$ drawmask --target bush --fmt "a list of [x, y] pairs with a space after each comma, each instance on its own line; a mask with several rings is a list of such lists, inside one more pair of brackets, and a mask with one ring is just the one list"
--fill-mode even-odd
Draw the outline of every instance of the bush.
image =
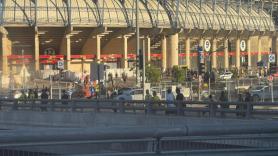
[[174, 66], [172, 70], [172, 78], [173, 82], [181, 83], [185, 81], [186, 70], [177, 66]]
[[150, 83], [159, 83], [161, 80], [161, 74], [162, 76], [161, 69], [159, 68], [157, 68], [151, 65], [150, 66], [146, 66], [145, 73], [146, 71], [145, 76], [146, 74], [146, 81]]

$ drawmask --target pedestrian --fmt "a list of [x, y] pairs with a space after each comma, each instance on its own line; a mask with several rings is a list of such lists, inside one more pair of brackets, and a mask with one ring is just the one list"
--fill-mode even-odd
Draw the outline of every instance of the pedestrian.
[[34, 92], [34, 98], [36, 99], [40, 98], [38, 96], [38, 89], [35, 89]]
[[35, 95], [33, 90], [31, 89], [29, 89], [28, 95], [28, 99], [31, 100], [35, 99]]
[[211, 116], [215, 116], [216, 114], [216, 110], [217, 106], [214, 102], [213, 96], [211, 95], [209, 95], [209, 100], [208, 98], [209, 105], [209, 109], [210, 113], [213, 113], [211, 114], [209, 115]]
[[152, 95], [150, 95], [150, 93], [148, 89], [146, 91], [145, 100], [148, 101], [152, 100]]
[[159, 101], [160, 99], [157, 94], [156, 91], [153, 91], [153, 98], [152, 96], [153, 101]]
[[247, 110], [247, 105], [250, 105], [252, 111], [253, 109], [253, 105], [252, 107], [251, 103], [253, 100], [251, 94], [248, 92], [246, 92], [245, 95], [245, 105], [243, 107], [244, 113], [243, 117], [244, 116], [245, 118]]
[[27, 99], [27, 95], [26, 95], [24, 90], [21, 90], [21, 94], [19, 98], [21, 100], [26, 100]]
[[184, 95], [181, 93], [180, 88], [176, 88], [176, 92], [177, 96], [176, 94], [176, 100], [179, 101], [184, 101]]
[[166, 114], [170, 114], [174, 113], [175, 115], [176, 111], [177, 110], [170, 110], [176, 107], [175, 103], [174, 105], [175, 97], [172, 92], [171, 88], [170, 87], [167, 91], [166, 97], [167, 107]]
[[[225, 91], [221, 91], [221, 94], [219, 100], [221, 103], [220, 105], [221, 109], [225, 109], [227, 109], [229, 106], [225, 103], [229, 101], [228, 100], [227, 95]], [[224, 114], [223, 110], [221, 112], [221, 117], [225, 117], [225, 112]]]
[[[237, 99], [238, 104], [236, 106], [236, 110], [240, 111], [244, 110], [244, 104], [241, 102], [244, 102], [242, 94], [238, 94], [238, 101]], [[243, 116], [245, 115], [239, 112], [235, 114], [238, 116]]]
[[66, 91], [67, 90], [63, 90], [62, 93], [63, 93], [61, 99], [63, 100], [62, 103], [64, 105], [66, 106], [64, 106], [66, 111], [68, 110], [67, 107], [68, 107], [67, 104], [68, 106], [68, 101], [66, 100], [69, 100], [69, 96]]
[[[47, 89], [46, 88], [42, 90], [41, 99], [42, 99], [42, 103], [40, 104], [44, 105], [47, 105], [48, 102], [47, 101], [49, 97], [47, 93]], [[47, 111], [47, 107], [46, 106], [42, 106], [41, 109], [41, 111]]]
[[185, 99], [183, 94], [181, 92], [180, 88], [176, 88], [176, 95], [177, 93], [176, 98], [177, 104], [176, 102], [179, 112], [178, 114], [183, 115], [184, 115], [183, 107], [184, 108], [186, 108], [186, 104], [183, 103], [184, 99]]

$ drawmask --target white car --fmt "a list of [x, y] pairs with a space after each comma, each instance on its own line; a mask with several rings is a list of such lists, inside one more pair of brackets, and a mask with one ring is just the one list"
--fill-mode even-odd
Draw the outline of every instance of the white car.
[[122, 93], [115, 98], [117, 100], [141, 100], [145, 99], [143, 97], [143, 89], [126, 89], [128, 90], [123, 90]]
[[220, 75], [220, 79], [227, 80], [231, 79], [233, 75], [233, 73], [231, 72], [226, 71], [225, 73], [224, 71], [224, 73]]
[[[121, 91], [120, 95], [116, 96], [115, 100], [144, 100], [143, 89], [133, 89], [129, 88], [131, 89], [126, 89]], [[157, 92], [157, 96], [162, 100], [165, 99], [166, 95], [166, 91], [162, 90], [160, 90], [157, 88], [152, 88], [150, 92], [151, 96], [154, 90], [155, 91]]]

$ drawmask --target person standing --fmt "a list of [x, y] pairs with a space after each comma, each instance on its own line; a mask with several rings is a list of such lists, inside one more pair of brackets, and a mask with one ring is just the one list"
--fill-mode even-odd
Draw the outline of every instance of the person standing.
[[[47, 93], [47, 89], [43, 89], [42, 92], [41, 96], [42, 102], [43, 105], [47, 105], [48, 102], [47, 101], [49, 97]], [[42, 106], [41, 109], [41, 111], [47, 111], [47, 107], [46, 106]]]
[[[220, 96], [219, 101], [223, 103], [220, 104], [221, 109], [227, 109], [229, 106], [225, 103], [228, 102], [228, 99], [226, 94], [225, 91], [222, 91]], [[221, 117], [225, 117], [225, 114], [222, 110], [221, 115]]]
[[166, 99], [167, 103], [167, 107], [170, 108], [176, 107], [174, 103], [175, 99], [175, 96], [173, 94], [171, 89], [170, 88], [167, 90]]
[[61, 99], [63, 100], [62, 103], [64, 105], [66, 112], [68, 109], [67, 110], [68, 105], [68, 101], [66, 100], [69, 100], [69, 96], [66, 92], [66, 90], [61, 91], [63, 92]]
[[183, 103], [184, 99], [184, 96], [181, 92], [180, 88], [176, 88], [176, 95], [177, 93], [176, 98], [177, 103], [178, 111], [179, 109], [178, 115], [181, 114], [179, 115], [184, 115], [184, 110], [182, 109], [186, 107], [186, 104]]
[[150, 93], [148, 89], [146, 91], [145, 100], [148, 101], [152, 100], [152, 95], [151, 97]]
[[167, 109], [165, 113], [168, 114], [173, 114], [171, 113], [175, 114], [177, 112], [174, 110], [170, 110], [176, 107], [175, 103], [174, 105], [175, 97], [173, 94], [171, 89], [170, 88], [167, 90], [166, 99], [167, 105]]

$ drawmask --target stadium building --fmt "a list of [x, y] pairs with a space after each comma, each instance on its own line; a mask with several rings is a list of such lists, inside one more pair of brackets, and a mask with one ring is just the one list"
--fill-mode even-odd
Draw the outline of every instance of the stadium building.
[[[129, 68], [133, 66], [136, 58], [136, 0], [1, 0], [0, 6], [1, 40], [1, 69], [4, 74], [9, 74], [11, 70], [16, 70], [24, 64], [31, 70], [41, 70], [55, 67], [58, 60], [65, 60], [65, 68], [77, 72], [89, 70], [91, 61], [104, 62], [112, 68]], [[268, 54], [277, 52], [276, 47], [277, 38], [272, 14], [274, 6], [272, 2], [250, 0], [246, 1], [242, 0], [139, 0], [139, 19], [141, 46], [144, 50], [147, 61], [166, 69], [176, 65], [184, 65], [191, 69], [197, 69], [198, 45], [203, 47], [205, 60], [211, 59], [212, 67], [217, 69], [237, 67], [239, 69], [243, 67], [256, 67], [258, 61], [268, 62]]]

